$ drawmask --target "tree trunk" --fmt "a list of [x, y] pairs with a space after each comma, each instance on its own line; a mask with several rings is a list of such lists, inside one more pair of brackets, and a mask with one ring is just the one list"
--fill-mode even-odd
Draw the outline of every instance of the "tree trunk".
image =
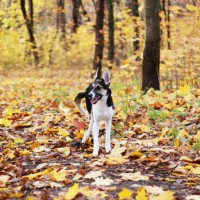
[[145, 43], [145, 48], [143, 54], [142, 75], [142, 90], [146, 92], [149, 88], [153, 88], [157, 90], [161, 89], [160, 88], [159, 79], [159, 72], [160, 52], [160, 34], [159, 13], [159, 9], [160, 1], [158, 0], [153, 0], [155, 1], [149, 0], [145, 0], [144, 9], [145, 7], [145, 30], [146, 34]]
[[81, 3], [80, 5], [80, 0], [72, 0], [73, 4], [73, 32], [77, 32], [76, 31], [80, 24], [80, 14], [79, 10]]
[[96, 35], [95, 52], [93, 65], [93, 69], [99, 69], [98, 72], [98, 76], [102, 75], [101, 74], [101, 71], [103, 55], [104, 39], [103, 24], [104, 26], [104, 0], [98, 0], [97, 3], [96, 23], [95, 32]]
[[139, 42], [139, 30], [138, 21], [139, 13], [138, 9], [139, 5], [138, 4], [138, 0], [127, 0], [126, 4], [127, 6], [131, 11], [131, 15], [134, 16], [133, 23], [134, 21], [135, 27], [135, 35], [133, 39], [133, 44], [134, 52], [138, 50], [139, 50], [140, 47]]
[[65, 40], [66, 29], [65, 28], [66, 23], [65, 14], [65, 0], [57, 0], [57, 31], [58, 33], [61, 32], [61, 38], [59, 39], [64, 40]]
[[114, 58], [114, 17], [113, 8], [113, 4], [112, 0], [107, 0], [108, 6], [108, 30], [109, 28], [108, 33], [108, 59], [110, 63], [109, 64], [110, 66], [108, 67], [112, 67]]
[[171, 38], [170, 27], [171, 29], [170, 24], [170, 8], [171, 4], [170, 0], [168, 0], [167, 16], [167, 43], [168, 49], [171, 49], [171, 41], [170, 43]]
[[36, 66], [38, 66], [39, 60], [38, 51], [34, 35], [33, 26], [34, 25], [33, 22], [33, 12], [34, 14], [33, 6], [33, 2], [32, 0], [28, 0], [29, 15], [27, 15], [26, 7], [25, 4], [25, 0], [20, 0], [20, 3], [23, 16], [26, 23], [27, 30], [29, 35], [29, 41], [31, 44], [31, 50], [34, 58], [34, 62]]

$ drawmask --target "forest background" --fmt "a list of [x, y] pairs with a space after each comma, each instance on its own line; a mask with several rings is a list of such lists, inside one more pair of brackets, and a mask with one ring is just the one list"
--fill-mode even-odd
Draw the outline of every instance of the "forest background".
[[[98, 158], [92, 158], [92, 139], [83, 147], [77, 146], [87, 128], [88, 122], [78, 111], [73, 104], [73, 100], [77, 93], [84, 90], [88, 84], [92, 82], [91, 76], [95, 70], [95, 48], [97, 44], [95, 37], [97, 27], [96, 18], [99, 1], [83, 0], [31, 1], [1, 0], [0, 7], [0, 127], [0, 199], [94, 199], [134, 199], [149, 200], [162, 199], [199, 199], [200, 193], [199, 183], [200, 179], [200, 103], [199, 99], [200, 89], [200, 3], [196, 0], [160, 0], [160, 33], [161, 37], [160, 48], [160, 91], [151, 89], [145, 94], [141, 91], [143, 52], [145, 43], [144, 10], [143, 0], [134, 1], [127, 0], [105, 1], [103, 28], [97, 33], [104, 36], [102, 66], [103, 70], [109, 68], [112, 76], [111, 85], [115, 106], [115, 115], [112, 128], [112, 143], [113, 149], [110, 154], [106, 156], [103, 144]], [[113, 23], [110, 23], [110, 15], [113, 7]], [[105, 140], [104, 135], [100, 134], [101, 144]], [[133, 1], [137, 8], [136, 13], [133, 7]], [[105, 126], [101, 126], [102, 134]]]

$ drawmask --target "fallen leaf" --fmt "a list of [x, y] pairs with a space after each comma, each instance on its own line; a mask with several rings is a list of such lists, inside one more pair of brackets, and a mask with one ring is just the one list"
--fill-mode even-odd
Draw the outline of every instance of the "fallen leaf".
[[136, 196], [136, 200], [148, 200], [145, 188], [139, 188], [139, 189]]
[[93, 188], [92, 190], [90, 187], [86, 186], [87, 187], [84, 187], [80, 189], [80, 193], [87, 197], [89, 198], [87, 199], [105, 199], [108, 195], [106, 192], [95, 189]]
[[70, 152], [70, 148], [68, 147], [62, 147], [55, 149], [59, 152], [63, 153], [65, 156], [65, 157], [69, 156]]
[[121, 157], [117, 158], [119, 157], [109, 157], [105, 162], [106, 165], [115, 165], [128, 163], [130, 161], [128, 159]]
[[190, 195], [186, 197], [186, 200], [199, 200], [200, 199], [200, 195]]
[[34, 180], [32, 179], [38, 178], [38, 179], [44, 175], [48, 174], [51, 170], [51, 168], [48, 168], [42, 171], [37, 173], [31, 174], [24, 176], [22, 177], [24, 178], [28, 178], [30, 180]]
[[79, 192], [79, 184], [78, 183], [74, 183], [74, 185], [70, 187], [65, 195], [65, 200], [70, 200], [74, 199]]
[[164, 192], [165, 191], [161, 188], [157, 186], [144, 186], [144, 187], [148, 193], [155, 195], [158, 195]]
[[14, 141], [15, 144], [20, 144], [24, 143], [24, 139], [20, 137], [17, 137]]
[[108, 186], [114, 183], [114, 181], [112, 179], [106, 178], [105, 179], [102, 177], [98, 178], [97, 179], [96, 177], [95, 182], [92, 183], [92, 185], [101, 186]]
[[84, 178], [89, 179], [94, 179], [98, 177], [102, 176], [102, 172], [100, 171], [94, 171], [90, 172], [84, 176]]
[[166, 191], [157, 196], [152, 196], [151, 195], [150, 200], [174, 200], [175, 199], [174, 194], [174, 192], [170, 191]]
[[68, 174], [66, 170], [67, 169], [63, 169], [59, 171], [55, 170], [51, 171], [50, 174], [53, 179], [53, 180], [60, 181], [65, 181], [66, 179], [66, 175]]
[[45, 151], [46, 152], [50, 152], [51, 150], [51, 149], [44, 146], [40, 146], [33, 149], [33, 151], [37, 153], [44, 152]]
[[8, 180], [9, 180], [10, 176], [6, 175], [0, 175], [0, 185], [1, 187], [5, 187]]
[[12, 122], [12, 120], [8, 120], [7, 118], [1, 118], [0, 121], [0, 125], [6, 126], [7, 127], [11, 126]]
[[119, 200], [122, 200], [127, 199], [128, 200], [132, 198], [133, 191], [130, 190], [126, 188], [123, 188], [121, 192], [118, 193]]
[[124, 146], [120, 147], [120, 145], [118, 142], [112, 150], [110, 154], [111, 157], [122, 157], [122, 155], [121, 154], [126, 151], [126, 147]]
[[123, 173], [119, 174], [122, 178], [124, 180], [130, 180], [134, 181], [145, 180], [149, 180], [149, 177], [144, 175], [143, 176], [139, 170], [138, 172], [132, 173]]

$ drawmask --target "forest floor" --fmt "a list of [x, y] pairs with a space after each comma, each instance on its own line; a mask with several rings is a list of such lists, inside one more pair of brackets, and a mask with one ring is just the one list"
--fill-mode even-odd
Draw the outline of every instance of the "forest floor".
[[101, 127], [100, 135], [101, 149], [98, 157], [92, 157], [92, 138], [83, 146], [79, 145], [84, 133], [88, 126], [88, 120], [78, 112], [73, 103], [74, 98], [78, 92], [83, 91], [92, 80], [86, 70], [78, 71], [51, 71], [43, 69], [37, 72], [15, 72], [1, 76], [0, 95], [0, 199], [25, 199], [30, 200], [39, 199], [43, 200], [50, 199], [112, 199], [165, 200], [178, 199], [195, 200], [200, 199], [200, 104], [199, 96], [200, 91], [185, 85], [176, 90], [150, 91], [144, 95], [133, 82], [133, 78], [130, 72], [111, 72], [113, 78], [111, 84], [115, 106], [115, 114], [112, 127], [112, 150], [110, 154], [105, 154], [104, 143], [104, 126]]

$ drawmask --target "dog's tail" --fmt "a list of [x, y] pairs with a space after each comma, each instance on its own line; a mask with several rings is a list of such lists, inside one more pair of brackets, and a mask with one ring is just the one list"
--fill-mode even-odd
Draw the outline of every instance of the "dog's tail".
[[81, 101], [84, 97], [85, 99], [85, 92], [81, 92], [83, 93], [78, 93], [78, 94], [75, 99], [74, 102], [77, 107], [81, 113], [87, 116], [88, 118], [89, 114], [83, 107], [81, 103]]

